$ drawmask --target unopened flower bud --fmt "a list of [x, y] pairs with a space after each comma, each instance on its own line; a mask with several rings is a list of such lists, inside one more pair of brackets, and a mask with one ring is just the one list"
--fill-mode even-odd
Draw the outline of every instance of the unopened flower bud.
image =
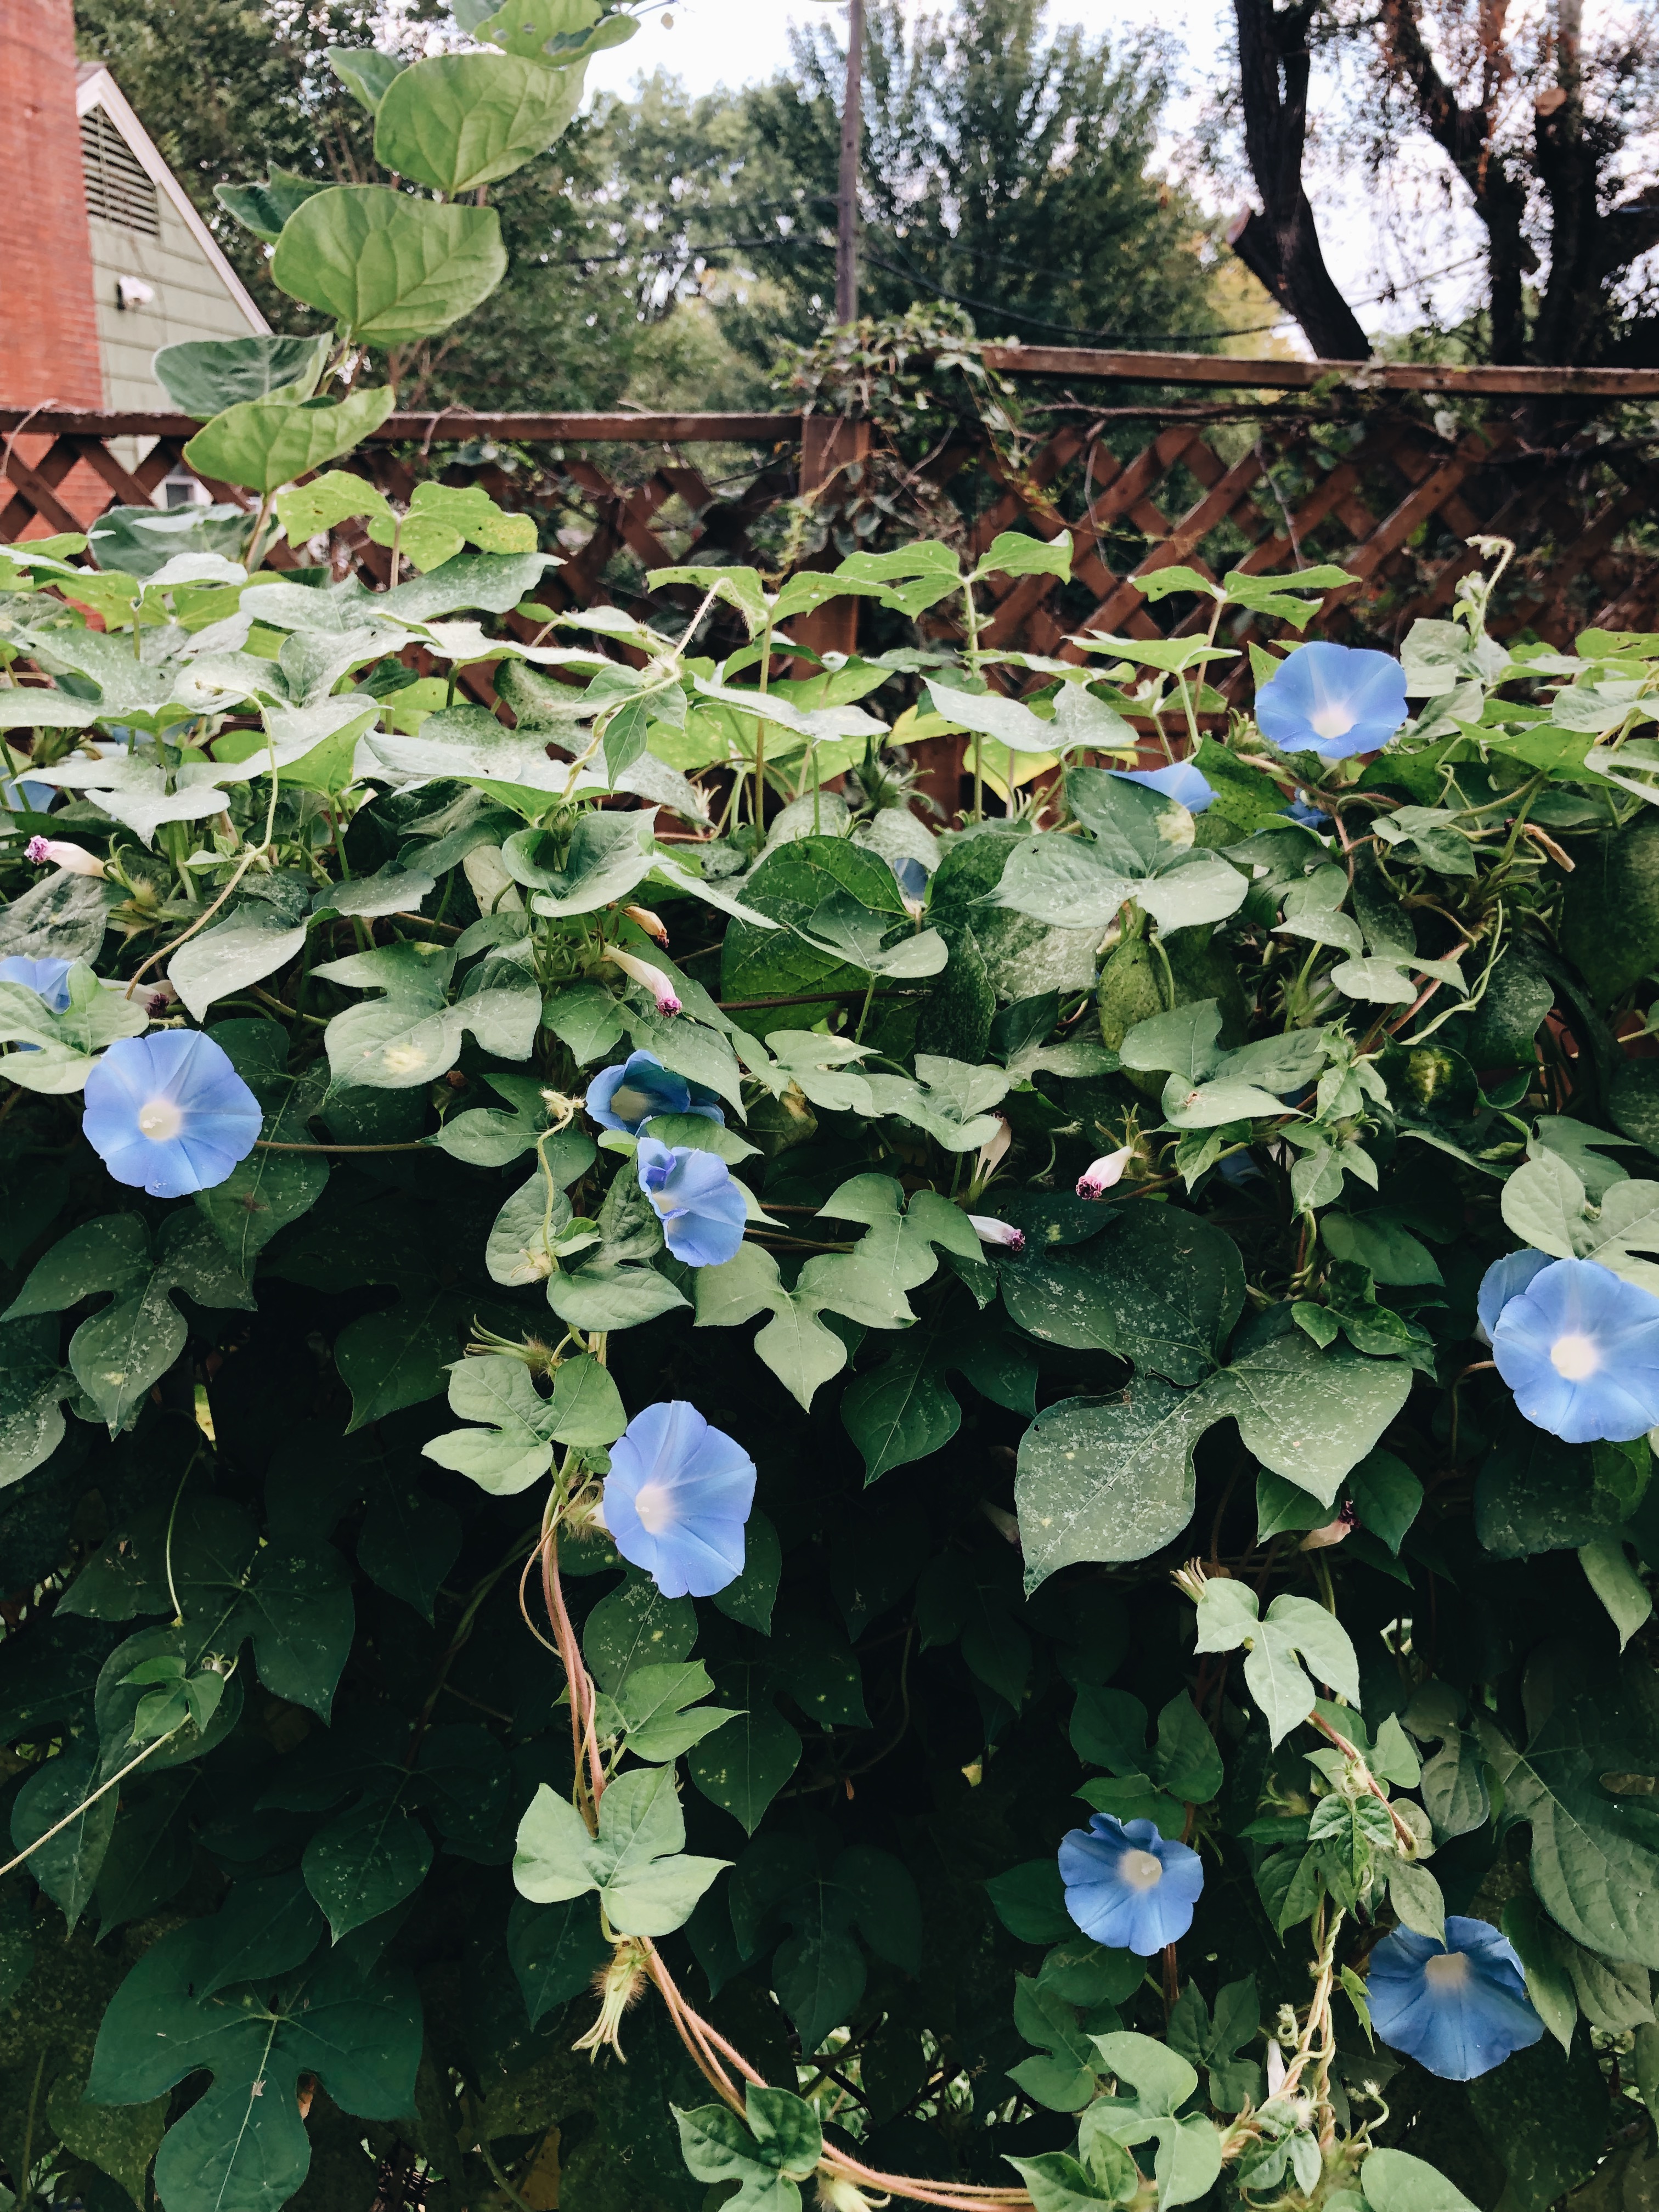
[[665, 974], [652, 963], [617, 948], [610, 948], [605, 957], [633, 981], [653, 993], [659, 1012], [665, 1016], [678, 1015], [682, 1010], [681, 1002]]
[[1086, 1200], [1097, 1200], [1118, 1183], [1134, 1153], [1133, 1146], [1125, 1145], [1115, 1152], [1093, 1161], [1079, 1179], [1076, 1187], [1077, 1196]]
[[637, 904], [629, 904], [623, 910], [626, 916], [655, 941], [665, 946], [669, 941], [669, 933], [666, 927], [659, 916], [651, 910]]
[[977, 1183], [982, 1183], [1006, 1154], [1012, 1143], [1012, 1130], [1006, 1119], [996, 1115], [996, 1132], [980, 1147], [975, 1164], [975, 1179]]
[[53, 865], [66, 872], [99, 878], [106, 874], [105, 865], [100, 859], [73, 843], [36, 836], [30, 838], [26, 848], [26, 859], [34, 866]]
[[1016, 1257], [1024, 1252], [1025, 1242], [1024, 1232], [1013, 1225], [987, 1217], [969, 1214], [968, 1219], [981, 1243], [990, 1247], [1005, 1249]]
[[981, 1513], [1008, 1544], [1018, 1547], [1022, 1541], [1018, 1516], [987, 1498], [980, 1501]]
[[1358, 1517], [1352, 1503], [1344, 1505], [1337, 1518], [1308, 1533], [1298, 1547], [1304, 1552], [1310, 1552], [1336, 1545], [1344, 1540], [1357, 1524]]

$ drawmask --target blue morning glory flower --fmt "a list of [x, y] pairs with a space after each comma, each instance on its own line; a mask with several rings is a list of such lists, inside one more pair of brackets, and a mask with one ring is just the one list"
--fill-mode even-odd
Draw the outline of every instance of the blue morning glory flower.
[[585, 1108], [591, 1117], [607, 1128], [635, 1134], [653, 1115], [695, 1114], [723, 1124], [723, 1112], [712, 1093], [670, 1072], [655, 1054], [637, 1049], [620, 1066], [604, 1069], [589, 1085]]
[[683, 1401], [655, 1403], [637, 1415], [610, 1449], [610, 1469], [603, 1492], [605, 1524], [622, 1558], [649, 1574], [665, 1596], [710, 1596], [725, 1588], [742, 1572], [745, 1556], [744, 1528], [755, 1500], [756, 1468], [750, 1457], [734, 1439], [710, 1425], [695, 1407]]
[[1330, 761], [1381, 749], [1407, 719], [1404, 672], [1398, 660], [1376, 650], [1349, 647], [1321, 640], [1297, 649], [1282, 663], [1277, 674], [1256, 693], [1255, 720], [1263, 734], [1283, 751], [1310, 750]]
[[1123, 780], [1132, 781], [1154, 790], [1180, 804], [1194, 816], [1208, 807], [1217, 795], [1206, 779], [1190, 762], [1183, 761], [1157, 769], [1132, 770], [1115, 769], [1108, 771]]
[[921, 860], [912, 856], [905, 856], [890, 860], [907, 913], [914, 919], [918, 918], [924, 909], [927, 896], [929, 878], [927, 870]]
[[118, 1039], [94, 1065], [86, 1081], [83, 1132], [117, 1181], [164, 1199], [181, 1196], [222, 1184], [252, 1149], [263, 1127], [260, 1105], [222, 1048], [202, 1031], [166, 1030], [143, 1036]]
[[1526, 1290], [1536, 1276], [1551, 1263], [1550, 1255], [1529, 1248], [1500, 1258], [1487, 1269], [1480, 1285], [1477, 1303], [1478, 1318], [1486, 1342], [1490, 1343], [1502, 1310], [1510, 1300]]
[[1187, 1845], [1164, 1838], [1150, 1819], [1123, 1823], [1115, 1816], [1097, 1812], [1087, 1831], [1073, 1831], [1063, 1838], [1058, 1854], [1067, 1912], [1083, 1932], [1103, 1945], [1150, 1957], [1188, 1932], [1205, 1878], [1200, 1856]]
[[1486, 2074], [1517, 2051], [1537, 2044], [1545, 2030], [1528, 1996], [1519, 1958], [1498, 1929], [1479, 1919], [1451, 1916], [1445, 1920], [1446, 1947], [1431, 1938], [1399, 1928], [1370, 1953], [1367, 1999], [1375, 2030], [1385, 2044], [1410, 2056], [1439, 2078], [1465, 2081]]
[[1659, 1299], [1592, 1261], [1572, 1259], [1547, 1262], [1502, 1308], [1492, 1333], [1495, 1364], [1525, 1419], [1570, 1443], [1633, 1440], [1659, 1423]]
[[1322, 833], [1332, 818], [1328, 813], [1308, 803], [1304, 796], [1300, 794], [1284, 809], [1285, 814], [1294, 822], [1317, 833]]
[[21, 777], [0, 783], [0, 803], [9, 811], [21, 811], [46, 814], [59, 794], [56, 786], [34, 779]]
[[33, 959], [18, 955], [0, 960], [0, 981], [15, 982], [33, 992], [53, 1013], [65, 1012], [70, 1001], [67, 978], [72, 963], [66, 959], [52, 958]]
[[690, 1267], [717, 1266], [734, 1258], [742, 1243], [747, 1210], [742, 1188], [732, 1181], [726, 1163], [712, 1152], [684, 1147], [670, 1148], [647, 1135], [641, 1136], [635, 1161], [640, 1183], [661, 1221], [669, 1252]]

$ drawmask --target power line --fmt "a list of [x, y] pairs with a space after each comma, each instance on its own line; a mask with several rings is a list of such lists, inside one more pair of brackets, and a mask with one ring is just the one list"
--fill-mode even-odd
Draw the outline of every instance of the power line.
[[[1160, 332], [1088, 330], [1036, 315], [1007, 304], [951, 291], [911, 265], [887, 260], [866, 249], [861, 257], [867, 264], [900, 277], [943, 301], [1092, 344], [1224, 339], [1272, 333], [1298, 319], [1288, 312], [1263, 325]], [[799, 235], [769, 234], [756, 238], [683, 243], [672, 249], [635, 248], [617, 253], [570, 256], [542, 265], [573, 267], [654, 260], [671, 261], [734, 252], [807, 250], [830, 256], [835, 250], [830, 242], [805, 233]], [[1468, 267], [1485, 258], [1478, 252], [1349, 302], [1353, 307], [1393, 300], [1401, 293]], [[1034, 268], [1030, 273], [1064, 276], [1067, 272]]]
[[[1171, 341], [1237, 337], [1278, 327], [1277, 323], [1235, 330], [1224, 329], [1158, 332], [1139, 331], [1090, 331], [1031, 314], [1000, 301], [990, 301], [951, 292], [920, 272], [866, 252], [861, 257], [869, 264], [915, 284], [945, 301], [1069, 337], [1098, 341], [1108, 338]], [[828, 241], [804, 234], [684, 243], [672, 249], [637, 248], [610, 254], [579, 254], [543, 263], [544, 266], [584, 267], [639, 261], [673, 261], [737, 251], [806, 249], [830, 256], [835, 250]]]

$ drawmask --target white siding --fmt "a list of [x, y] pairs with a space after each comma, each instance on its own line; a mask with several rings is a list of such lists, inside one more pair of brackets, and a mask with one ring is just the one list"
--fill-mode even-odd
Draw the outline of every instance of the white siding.
[[[267, 327], [106, 72], [83, 71], [81, 105], [88, 145], [89, 199], [115, 214], [92, 213], [88, 217], [105, 407], [113, 410], [168, 409], [172, 404], [150, 374], [150, 357], [163, 345], [191, 340], [242, 337]], [[119, 305], [118, 283], [124, 276], [149, 287], [154, 296], [140, 304]], [[96, 149], [101, 144], [107, 161], [107, 185], [100, 189], [93, 174]]]
[[[115, 410], [169, 408], [172, 404], [149, 373], [151, 356], [161, 346], [192, 339], [248, 337], [249, 324], [170, 204], [159, 200], [160, 234], [155, 238], [94, 216], [89, 221], [105, 407]], [[155, 298], [142, 307], [122, 308], [118, 305], [118, 278], [136, 276], [154, 288]]]

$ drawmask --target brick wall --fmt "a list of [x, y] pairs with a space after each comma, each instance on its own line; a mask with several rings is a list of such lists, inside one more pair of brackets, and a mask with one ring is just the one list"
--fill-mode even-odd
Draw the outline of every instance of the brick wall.
[[3, 221], [4, 310], [0, 315], [0, 404], [31, 406], [49, 400], [96, 409], [102, 400], [91, 257], [76, 102], [76, 64], [72, 0], [0, 0], [0, 221]]

